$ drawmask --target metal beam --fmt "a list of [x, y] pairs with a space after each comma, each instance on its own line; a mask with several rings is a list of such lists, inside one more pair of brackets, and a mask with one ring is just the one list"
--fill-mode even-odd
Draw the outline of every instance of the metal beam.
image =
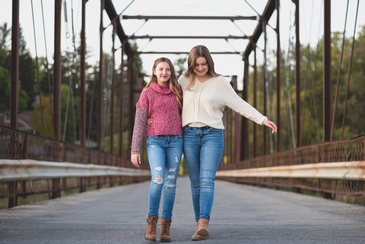
[[280, 152], [281, 134], [281, 101], [281, 55], [282, 55], [281, 50], [281, 46], [280, 25], [280, 0], [275, 0], [276, 6], [276, 16], [277, 14], [276, 21], [276, 32], [277, 36], [276, 37], [277, 41], [276, 60], [276, 66], [277, 64], [276, 73], [276, 123], [277, 127], [276, 148], [276, 152]]
[[262, 15], [251, 38], [249, 43], [248, 44], [244, 53], [244, 54], [247, 58], [255, 46], [254, 45], [258, 40], [262, 33], [262, 24], [263, 20], [264, 20], [268, 21], [273, 13], [275, 9], [275, 0], [268, 0], [268, 2]]
[[86, 102], [86, 56], [85, 58], [86, 52], [86, 0], [82, 0], [81, 15], [81, 31], [80, 58], [80, 92], [79, 90], [80, 96], [80, 145], [84, 147], [86, 144], [86, 107], [87, 109]]
[[296, 148], [300, 147], [301, 145], [301, 136], [302, 138], [301, 131], [301, 79], [300, 75], [301, 69], [301, 62], [300, 41], [300, 17], [299, 15], [300, 11], [300, 7], [299, 0], [295, 0], [294, 2], [296, 6], [295, 13], [295, 33], [296, 39], [295, 47], [296, 65], [295, 72], [296, 94]]
[[13, 0], [12, 17], [12, 48], [11, 53], [12, 51], [11, 60], [12, 64], [11, 69], [11, 91], [10, 102], [11, 118], [10, 123], [12, 128], [17, 128], [17, 123], [18, 117], [17, 119], [18, 109], [18, 100], [19, 96], [18, 92], [19, 72], [19, 34], [20, 36], [19, 29], [20, 29], [19, 22], [19, 0]]
[[330, 113], [331, 107], [331, 0], [324, 0], [324, 30], [323, 53], [323, 110], [323, 141], [331, 141], [331, 111]]
[[[117, 13], [111, 0], [106, 0], [105, 3], [105, 10], [109, 17], [109, 18], [112, 22], [115, 21], [117, 22], [117, 34], [121, 43], [122, 43], [129, 38], [127, 36], [125, 33], [120, 21], [118, 21], [120, 16]], [[125, 54], [129, 57], [132, 57], [134, 53], [134, 52], [131, 46], [127, 41], [124, 46], [125, 50]]]
[[128, 15], [122, 15], [122, 19], [141, 19], [145, 20], [156, 19], [164, 20], [162, 19], [174, 19], [179, 20], [177, 19], [188, 20], [232, 20], [230, 21], [239, 20], [253, 20], [257, 21], [259, 18], [259, 16], [161, 16], [141, 15], [134, 15], [136, 16]]
[[[189, 54], [189, 52], [175, 51], [148, 51], [144, 52], [135, 52], [140, 55], [141, 54]], [[242, 53], [240, 52], [209, 52], [212, 54], [217, 54], [221, 55], [221, 54], [238, 55], [242, 55]]]
[[137, 36], [131, 35], [133, 36], [128, 37], [128, 39], [248, 39], [251, 37], [247, 36], [234, 36], [230, 35], [226, 36], [166, 36], [159, 36], [147, 35]]

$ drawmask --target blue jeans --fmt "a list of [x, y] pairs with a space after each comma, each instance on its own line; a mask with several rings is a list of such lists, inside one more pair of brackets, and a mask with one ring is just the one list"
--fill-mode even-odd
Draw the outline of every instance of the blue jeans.
[[161, 197], [163, 193], [162, 202], [162, 213], [161, 217], [164, 218], [171, 219], [175, 198], [175, 194], [179, 167], [182, 155], [182, 151], [183, 137], [181, 136], [151, 136], [146, 139], [147, 154], [151, 172], [151, 179], [148, 200], [148, 214], [158, 216]]
[[184, 137], [183, 151], [187, 166], [191, 185], [192, 198], [196, 222], [201, 218], [210, 219], [210, 215], [212, 208], [214, 197], [215, 176], [223, 153], [224, 141], [224, 137], [223, 130], [207, 127], [197, 128], [186, 126], [184, 129], [183, 139]]

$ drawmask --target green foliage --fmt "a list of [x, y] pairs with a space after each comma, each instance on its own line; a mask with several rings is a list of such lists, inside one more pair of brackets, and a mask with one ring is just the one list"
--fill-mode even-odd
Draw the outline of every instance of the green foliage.
[[[39, 101], [38, 104], [37, 102], [33, 111], [32, 117], [30, 121], [30, 124], [34, 131], [47, 137], [53, 137], [53, 117], [51, 112], [53, 104], [51, 102], [50, 96], [42, 95], [42, 106], [41, 108]], [[43, 118], [43, 123], [42, 120], [42, 116]]]
[[[36, 70], [35, 62], [30, 53], [24, 53], [26, 54], [22, 54], [19, 58], [19, 77], [21, 84], [21, 86], [24, 90], [27, 95], [28, 99], [27, 104], [27, 109], [31, 109], [33, 108], [33, 104], [35, 100], [35, 97], [38, 92], [36, 92], [36, 85], [35, 80], [36, 82], [35, 68]], [[19, 109], [21, 112], [20, 108]]]
[[[11, 31], [8, 27], [7, 23], [5, 23], [1, 26], [0, 27], [0, 50], [5, 50], [9, 49], [9, 43]], [[0, 63], [1, 65], [1, 61]]]
[[0, 85], [1, 89], [0, 104], [0, 113], [3, 112], [9, 112], [10, 110], [10, 85], [11, 81], [9, 70], [4, 68], [0, 66]]
[[[35, 75], [35, 63], [29, 52], [26, 48], [26, 43], [22, 34], [22, 30], [20, 27], [19, 39], [19, 78], [18, 91], [19, 89], [18, 98], [18, 107], [17, 109], [20, 113], [26, 109], [31, 109], [35, 100], [35, 89], [34, 85]], [[0, 79], [1, 88], [0, 105], [1, 111], [6, 113], [10, 111], [10, 102], [11, 82], [11, 78], [10, 76], [12, 68], [11, 65], [11, 52], [9, 43], [10, 41], [10, 35], [11, 31], [5, 22], [0, 28], [0, 73], [1, 81]]]
[[[123, 133], [114, 133], [113, 138], [113, 154], [117, 156], [119, 155], [119, 139], [120, 135], [122, 135], [122, 139], [123, 147], [122, 155], [128, 155], [129, 148], [126, 148], [126, 145], [128, 145], [128, 133], [127, 131], [123, 131]], [[111, 152], [110, 137], [111, 136], [105, 136], [103, 139], [103, 151], [109, 153]]]
[[[363, 26], [357, 35], [354, 45], [354, 50], [352, 54], [353, 42], [352, 37], [343, 39], [342, 33], [337, 32], [333, 34], [332, 40], [331, 61], [331, 103], [330, 113], [334, 115], [333, 140], [349, 138], [365, 133], [364, 125], [365, 123], [365, 107], [362, 102], [365, 95], [365, 50], [365, 27]], [[320, 40], [317, 47], [301, 46], [300, 90], [301, 116], [300, 114], [302, 146], [320, 142], [322, 141], [323, 133], [323, 40]], [[290, 55], [282, 53], [281, 64], [281, 103], [280, 107], [281, 135], [281, 150], [291, 149], [295, 146], [296, 130], [296, 94], [294, 49]], [[276, 69], [269, 69], [268, 71], [268, 114], [274, 121], [278, 118], [271, 112], [276, 108]], [[262, 89], [257, 92], [258, 101], [263, 100]], [[258, 77], [259, 83], [264, 75], [260, 67]], [[257, 108], [261, 111], [262, 105], [258, 104]], [[276, 54], [272, 54], [275, 60]], [[337, 104], [334, 103], [337, 96]], [[253, 77], [252, 73], [249, 77]]]
[[177, 68], [176, 69], [176, 73], [177, 77], [181, 76], [185, 71], [185, 65], [187, 58], [187, 57], [183, 58], [180, 58], [175, 61], [174, 64]]

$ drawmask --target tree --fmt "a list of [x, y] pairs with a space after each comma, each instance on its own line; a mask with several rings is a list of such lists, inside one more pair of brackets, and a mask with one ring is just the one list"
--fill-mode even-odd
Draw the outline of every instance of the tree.
[[[53, 134], [53, 124], [51, 110], [52, 104], [49, 96], [42, 95], [42, 108], [40, 106], [40, 103], [36, 103], [34, 109], [31, 120], [30, 121], [30, 125], [33, 129], [33, 130], [42, 135], [51, 138]], [[43, 117], [43, 124], [42, 122], [40, 118], [41, 118], [41, 109], [42, 109]]]
[[186, 58], [181, 58], [177, 59], [174, 63], [175, 66], [177, 66], [176, 73], [177, 77], [181, 76], [185, 71], [185, 67], [186, 59], [188, 58], [184, 57]]
[[[8, 44], [11, 31], [5, 22], [4, 26], [0, 26], [0, 85], [1, 89], [0, 102], [0, 112], [6, 113], [10, 113], [11, 77], [11, 55]], [[18, 111], [20, 112], [26, 109], [31, 105], [30, 100], [30, 96], [31, 94], [34, 101], [33, 86], [34, 74], [32, 77], [32, 69], [34, 69], [34, 66], [32, 66], [33, 61], [29, 53], [25, 52], [23, 57], [21, 56], [19, 60], [19, 79], [20, 79], [18, 87]], [[25, 42], [20, 32], [20, 37], [22, 46], [21, 50], [26, 50], [25, 46]]]
[[9, 70], [5, 69], [5, 68], [0, 66], [0, 85], [1, 89], [0, 104], [0, 113], [8, 113], [10, 110], [10, 79], [11, 81]]
[[9, 49], [9, 42], [11, 30], [8, 28], [7, 23], [5, 23], [1, 26], [0, 27], [0, 49], [5, 50]]

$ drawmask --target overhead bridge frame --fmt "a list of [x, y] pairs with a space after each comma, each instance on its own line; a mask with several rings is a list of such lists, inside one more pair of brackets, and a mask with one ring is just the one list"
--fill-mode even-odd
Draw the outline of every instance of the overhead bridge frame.
[[[134, 15], [136, 16], [128, 15], [121, 15], [122, 19], [138, 19], [147, 21], [150, 20], [174, 20], [172, 19], [179, 20], [228, 20], [232, 21], [243, 20], [250, 20], [257, 21], [259, 18], [256, 16], [162, 16], [140, 15]], [[149, 35], [135, 36], [133, 35], [128, 37], [128, 39], [222, 39], [226, 40], [231, 39], [249, 39], [252, 37], [247, 35], [239, 36], [235, 36], [231, 35], [225, 36], [196, 36], [198, 35], [190, 36], [173, 36], [169, 35], [161, 36], [155, 36]], [[170, 52], [164, 54], [187, 54], [184, 52]], [[230, 51], [224, 54], [232, 54]], [[140, 52], [145, 54], [149, 52]], [[154, 52], [157, 53], [162, 53], [160, 52]]]
[[[142, 52], [136, 52], [139, 54], [171, 54], [184, 54], [188, 55], [189, 53], [190, 52], [174, 51], [144, 51]], [[228, 55], [242, 55], [242, 53], [240, 52], [210, 52], [211, 54]]]
[[174, 35], [174, 36], [169, 35], [163, 36], [159, 36], [147, 35], [137, 36], [131, 35], [133, 36], [129, 36], [128, 39], [226, 39], [224, 40], [231, 39], [248, 39], [251, 37], [249, 36], [243, 35], [245, 36], [234, 36], [230, 35], [226, 36], [186, 36], [178, 36]]
[[136, 16], [130, 15], [122, 15], [122, 19], [134, 19], [151, 20], [149, 19], [160, 20], [172, 19], [181, 20], [229, 20], [233, 21], [240, 20], [251, 20], [256, 21], [259, 19], [258, 16], [163, 16], [143, 15], [134, 15]]

